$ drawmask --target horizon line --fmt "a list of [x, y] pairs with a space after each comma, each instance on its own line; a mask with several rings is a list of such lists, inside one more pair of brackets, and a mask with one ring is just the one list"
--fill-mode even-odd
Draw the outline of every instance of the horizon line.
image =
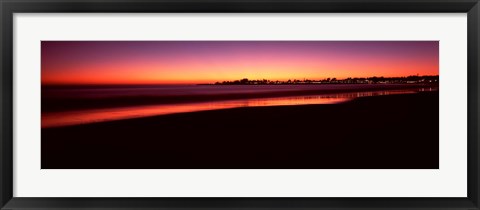
[[165, 85], [194, 85], [209, 84], [213, 84], [217, 82], [222, 82], [226, 81], [228, 82], [237, 80], [248, 79], [249, 81], [260, 80], [276, 81], [283, 82], [298, 80], [302, 81], [305, 80], [311, 80], [315, 81], [328, 79], [332, 79], [334, 78], [338, 80], [344, 80], [349, 78], [353, 79], [358, 78], [374, 78], [372, 77], [381, 78], [404, 78], [414, 76], [423, 77], [427, 77], [431, 76], [435, 77], [439, 77], [438, 73], [437, 75], [418, 75], [396, 76], [379, 76], [357, 77], [343, 77], [345, 78], [328, 77], [321, 79], [307, 79], [306, 77], [301, 79], [297, 79], [275, 80], [262, 78], [260, 79], [249, 79], [246, 77], [238, 79], [232, 80], [221, 80], [206, 82], [196, 82], [162, 83], [43, 83], [42, 81], [41, 86], [47, 86], [142, 86]]

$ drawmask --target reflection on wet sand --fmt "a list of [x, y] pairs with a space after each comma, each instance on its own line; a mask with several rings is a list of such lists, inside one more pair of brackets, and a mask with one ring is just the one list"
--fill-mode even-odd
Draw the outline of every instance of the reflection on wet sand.
[[297, 96], [291, 97], [263, 98], [232, 100], [204, 102], [198, 103], [168, 104], [159, 105], [137, 106], [115, 108], [97, 109], [73, 111], [46, 113], [42, 113], [42, 128], [65, 126], [117, 120], [143, 117], [160, 115], [211, 110], [245, 107], [280, 106], [318, 104], [332, 104], [344, 102], [356, 98], [360, 97], [401, 94], [415, 93], [419, 91], [430, 91], [433, 89], [406, 90], [396, 90], [380, 91], [364, 92], [344, 93], [324, 95]]

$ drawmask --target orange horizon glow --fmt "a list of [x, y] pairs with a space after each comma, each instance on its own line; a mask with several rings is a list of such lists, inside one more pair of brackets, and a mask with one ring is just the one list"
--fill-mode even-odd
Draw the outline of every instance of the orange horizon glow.
[[437, 41], [276, 41], [116, 41], [42, 41], [42, 85], [96, 85], [105, 84], [109, 85], [120, 84], [195, 84], [237, 80], [244, 78], [252, 80], [262, 79], [283, 81], [296, 79], [301, 80], [305, 79], [316, 80], [328, 78], [344, 79], [350, 77], [401, 77], [413, 75], [439, 75], [438, 45]]

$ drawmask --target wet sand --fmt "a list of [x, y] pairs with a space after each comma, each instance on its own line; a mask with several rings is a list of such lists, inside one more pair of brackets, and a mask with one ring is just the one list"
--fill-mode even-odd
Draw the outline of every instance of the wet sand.
[[[358, 92], [397, 90], [410, 90], [422, 88], [438, 88], [438, 84], [362, 84], [358, 85], [342, 84], [327, 84], [323, 85], [312, 85], [318, 89], [302, 89], [303, 85], [296, 85], [299, 90], [281, 90], [285, 85], [275, 85], [279, 90], [274, 89], [262, 92], [241, 92], [198, 94], [166, 94], [159, 91], [158, 95], [154, 94], [145, 94], [140, 90], [132, 95], [104, 97], [99, 97], [93, 98], [83, 97], [82, 94], [74, 93], [61, 97], [51, 96], [48, 90], [57, 88], [63, 90], [62, 86], [58, 87], [42, 87], [42, 97], [41, 101], [42, 113], [46, 113], [62, 111], [95, 109], [146, 105], [189, 103], [228, 100], [247, 99], [298, 96]], [[264, 87], [261, 85], [227, 85], [227, 87], [239, 89], [253, 87]], [[225, 86], [207, 85], [211, 87], [223, 87]], [[95, 89], [95, 86], [89, 88]]]
[[434, 169], [439, 167], [438, 150], [439, 143], [438, 92], [425, 92], [414, 94], [379, 96], [359, 98], [339, 104], [238, 108], [167, 115], [63, 127], [42, 129], [42, 169], [99, 169], [169, 169], [178, 168], [191, 169], [195, 168], [218, 169], [402, 169]]

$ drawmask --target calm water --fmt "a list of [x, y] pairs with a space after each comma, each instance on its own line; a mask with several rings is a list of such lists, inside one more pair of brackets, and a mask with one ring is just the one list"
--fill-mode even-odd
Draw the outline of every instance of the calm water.
[[401, 87], [406, 85], [398, 84], [377, 84], [373, 85], [355, 84], [350, 85], [342, 84], [332, 84], [328, 85], [245, 85], [166, 85], [154, 85], [144, 86], [140, 85], [136, 86], [102, 86], [80, 87], [42, 88], [42, 98], [60, 98], [64, 99], [73, 98], [107, 98], [124, 97], [153, 96], [157, 97], [168, 96], [180, 96], [203, 95], [239, 94], [263, 93], [284, 92], [309, 91], [316, 90], [320, 91], [339, 90], [352, 89], [350, 90], [363, 89], [367, 86], [374, 87], [378, 89], [384, 88]]
[[[85, 110], [42, 113], [42, 128], [92, 123], [160, 115], [211, 110], [245, 107], [278, 106], [315, 104], [328, 104], [344, 102], [359, 97], [398, 94], [415, 93], [418, 91], [428, 91], [434, 89], [428, 88], [419, 88], [412, 90], [396, 90], [374, 91], [316, 95], [267, 98], [258, 98], [231, 100], [173, 104], [163, 104], [95, 109]], [[174, 86], [140, 87], [142, 86], [125, 88], [120, 87], [90, 88], [70, 88], [42, 90], [42, 97], [66, 98], [66, 99], [74, 97], [95, 98], [99, 97], [103, 98], [123, 96], [138, 96], [139, 94], [153, 96], [176, 95], [194, 95], [199, 94], [203, 95], [208, 94], [267, 92], [283, 91], [314, 90], [321, 88], [326, 89], [355, 88], [355, 85], [330, 85], [322, 86], [316, 85], [288, 86], [283, 86]]]

